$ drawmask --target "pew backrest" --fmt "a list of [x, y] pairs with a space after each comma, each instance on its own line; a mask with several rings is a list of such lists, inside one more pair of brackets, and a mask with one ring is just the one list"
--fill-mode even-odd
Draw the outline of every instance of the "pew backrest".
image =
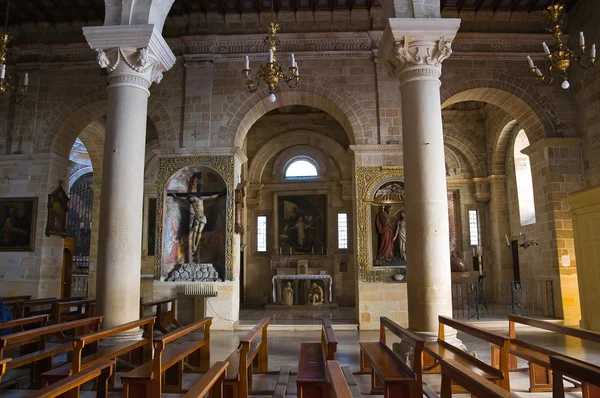
[[335, 336], [330, 318], [328, 317], [323, 317], [322, 322], [321, 342], [323, 350], [324, 355], [326, 360], [334, 360], [337, 349], [338, 342]]
[[491, 398], [516, 398], [517, 396], [508, 391], [496, 384], [477, 374], [461, 364], [455, 361], [441, 359], [440, 362], [442, 374], [441, 398], [451, 398], [452, 394], [451, 381], [452, 381], [466, 389], [473, 396]]
[[222, 397], [223, 389], [223, 383], [228, 366], [230, 366], [229, 362], [223, 361], [219, 361], [214, 364], [192, 387], [184, 396], [184, 398], [198, 398], [205, 397], [210, 391], [212, 397]]
[[[162, 332], [164, 334], [168, 333], [167, 327], [170, 325], [177, 327], [181, 327], [181, 324], [177, 320], [177, 298], [172, 298], [146, 303], [140, 301], [140, 318], [145, 317], [145, 309], [156, 307], [156, 311], [154, 313], [156, 317], [155, 328]], [[170, 308], [166, 309], [163, 307], [168, 304]]]
[[412, 368], [415, 374], [416, 382], [416, 389], [420, 389], [422, 385], [422, 354], [424, 349], [425, 341], [424, 339], [406, 329], [401, 327], [390, 319], [386, 317], [380, 317], [380, 343], [386, 346], [386, 329], [398, 337], [405, 343], [407, 343], [414, 347], [414, 356]]
[[334, 398], [352, 398], [352, 393], [349, 387], [339, 362], [332, 360], [327, 360], [326, 363], [326, 377], [329, 387], [330, 392], [329, 397]]
[[107, 382], [114, 371], [115, 361], [103, 361], [90, 367], [84, 371], [74, 374], [64, 379], [50, 385], [34, 393], [30, 398], [50, 398], [66, 396], [79, 396], [78, 390], [81, 385], [91, 380], [101, 377], [98, 383], [98, 397], [107, 396]]
[[44, 326], [48, 323], [49, 315], [39, 315], [25, 318], [17, 319], [11, 321], [0, 323], [0, 330], [2, 329], [13, 328], [12, 334], [23, 331], [25, 329], [22, 327], [29, 325], [35, 325], [39, 324], [40, 328]]
[[580, 329], [562, 325], [542, 320], [515, 315], [508, 315], [509, 325], [509, 333], [511, 338], [516, 338], [516, 324], [521, 324], [545, 330], [570, 336], [600, 344], [600, 333], [584, 329]]
[[554, 397], [564, 397], [563, 376], [568, 376], [583, 383], [582, 388], [585, 390], [583, 396], [597, 397], [600, 392], [600, 367], [595, 365], [572, 358], [560, 355], [553, 355], [549, 357], [554, 380], [553, 385]]
[[[96, 300], [76, 300], [70, 301], [64, 300], [66, 301], [53, 302], [51, 309], [51, 317], [53, 323], [58, 323], [80, 319], [89, 317], [94, 315], [92, 310]], [[77, 307], [76, 311], [71, 311], [71, 307]]]

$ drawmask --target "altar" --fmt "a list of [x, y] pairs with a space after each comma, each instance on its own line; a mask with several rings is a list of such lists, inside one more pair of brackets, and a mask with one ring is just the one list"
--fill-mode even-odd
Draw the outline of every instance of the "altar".
[[321, 281], [328, 294], [326, 303], [331, 303], [333, 299], [332, 296], [332, 278], [330, 275], [322, 274], [317, 275], [299, 274], [289, 274], [287, 275], [275, 275], [272, 279], [272, 299], [274, 304], [282, 304], [282, 290], [281, 281], [292, 281], [293, 287], [293, 305], [307, 305], [307, 299], [311, 281]]

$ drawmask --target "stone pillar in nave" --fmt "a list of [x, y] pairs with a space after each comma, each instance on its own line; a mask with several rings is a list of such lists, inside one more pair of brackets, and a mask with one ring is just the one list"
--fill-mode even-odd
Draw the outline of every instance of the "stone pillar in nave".
[[437, 334], [438, 326], [438, 315], [452, 316], [449, 233], [446, 176], [440, 95], [441, 62], [451, 54], [450, 44], [455, 36], [460, 24], [460, 19], [409, 19], [391, 18], [382, 38], [378, 56], [399, 79], [402, 104], [402, 122], [407, 228], [407, 280], [409, 315], [409, 327], [414, 331]]
[[175, 64], [175, 57], [158, 31], [151, 25], [84, 27], [84, 34], [91, 48], [96, 50], [99, 64], [108, 71], [106, 135], [104, 149], [98, 247], [96, 300], [99, 314], [103, 316], [103, 327], [108, 328], [138, 319], [139, 315], [144, 173], [147, 110], [150, 85], [154, 82], [159, 83], [163, 73]]

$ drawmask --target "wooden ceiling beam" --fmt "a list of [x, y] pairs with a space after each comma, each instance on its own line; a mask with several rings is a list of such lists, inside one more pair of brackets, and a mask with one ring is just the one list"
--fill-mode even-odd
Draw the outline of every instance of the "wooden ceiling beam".
[[476, 12], [477, 12], [483, 3], [484, 0], [476, 0], [474, 4], [475, 13]]
[[512, 1], [510, 5], [510, 11], [513, 12], [514, 12], [519, 5], [520, 4], [520, 0], [512, 0]]
[[492, 11], [495, 12], [497, 11], [499, 7], [502, 2], [502, 0], [494, 0], [491, 5]]

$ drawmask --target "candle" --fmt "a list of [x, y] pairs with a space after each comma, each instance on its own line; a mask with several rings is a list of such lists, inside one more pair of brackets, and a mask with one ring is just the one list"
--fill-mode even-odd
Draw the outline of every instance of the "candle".
[[322, 256], [324, 253], [324, 249], [322, 246], [322, 251], [321, 249], [322, 252]]
[[477, 257], [476, 256], [475, 248], [472, 248], [473, 254], [472, 253], [473, 257]]
[[246, 70], [250, 70], [249, 63], [249, 58], [246, 54], [245, 59], [245, 68]]
[[0, 71], [0, 79], [4, 79], [5, 77], [6, 69], [6, 65], [2, 65], [2, 67]]
[[580, 32], [579, 41], [580, 46], [585, 46], [585, 40], [583, 32]]
[[282, 255], [282, 247], [280, 247], [279, 250], [279, 255]]
[[314, 254], [314, 247], [311, 247], [311, 254]]
[[531, 57], [529, 56], [527, 56], [527, 59], [529, 64], [529, 68], [532, 69], [535, 67], [534, 64], [534, 63]]
[[594, 43], [592, 46], [591, 54], [591, 58], [596, 58], [596, 46]]
[[293, 248], [289, 247], [289, 255], [292, 255], [292, 249]]
[[505, 235], [506, 241], [508, 246], [510, 247], [511, 245], [510, 241], [507, 235]]
[[547, 42], [543, 42], [542, 44], [544, 51], [547, 55], [550, 55], [550, 51], [546, 43]]
[[537, 76], [542, 77], [543, 75], [543, 73], [538, 69], [540, 68], [535, 67], [535, 72]]
[[29, 84], [29, 82], [28, 73], [25, 73], [24, 76], [24, 86], [28, 86]]
[[296, 71], [295, 75], [298, 76], [299, 76], [299, 68], [297, 64], [297, 62], [295, 66], [296, 66]]
[[292, 53], [291, 56], [291, 62], [292, 66], [295, 66], [296, 63], [294, 53]]
[[273, 63], [273, 50], [271, 49], [269, 49], [269, 63]]
[[480, 263], [478, 268], [479, 276], [482, 276], [483, 274], [483, 265], [481, 264]]
[[520, 232], [519, 235], [520, 235], [520, 239], [523, 243], [525, 240], [525, 236], [524, 234]]

